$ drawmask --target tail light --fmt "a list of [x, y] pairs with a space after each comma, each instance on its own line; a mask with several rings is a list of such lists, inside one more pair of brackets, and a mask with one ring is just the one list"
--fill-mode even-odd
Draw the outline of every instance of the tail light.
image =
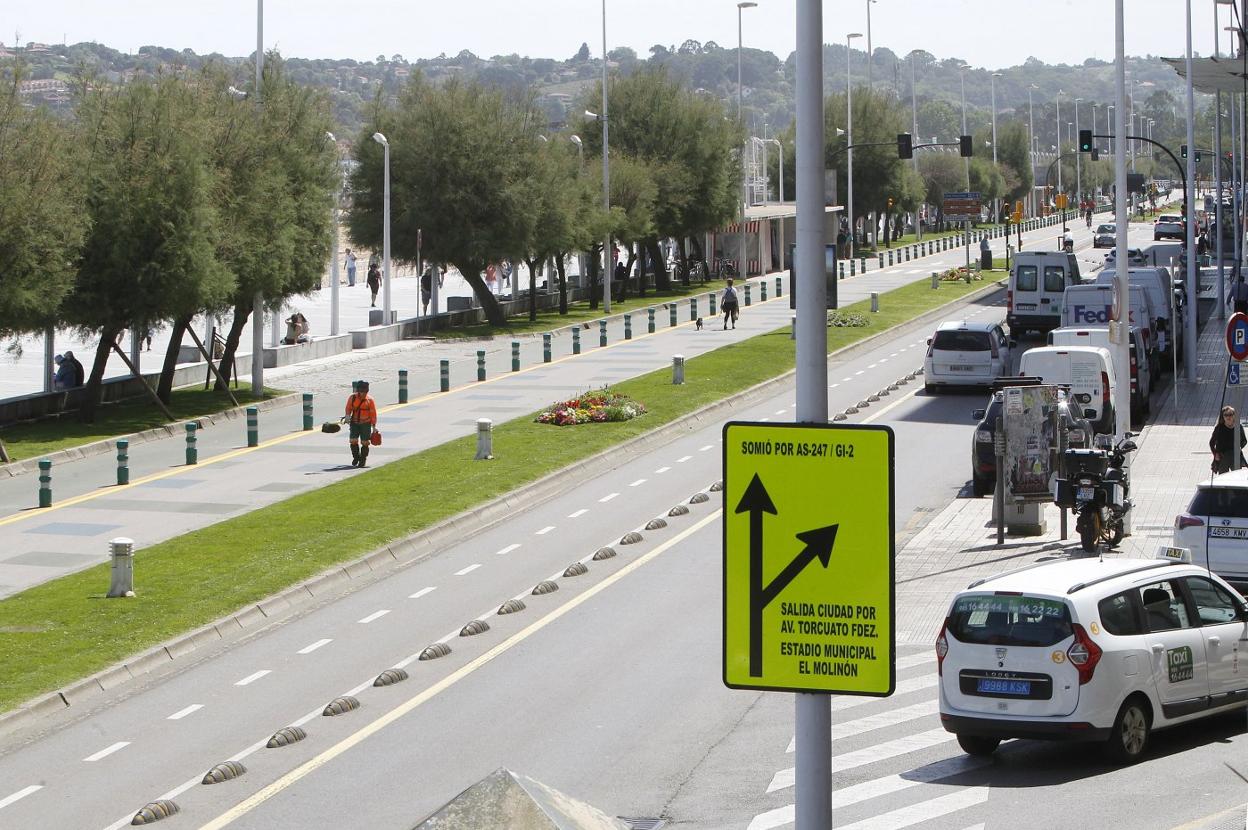
[[948, 618], [942, 622], [942, 626], [935, 643], [935, 647], [938, 664], [938, 676], [942, 676], [943, 672], [943, 662], [948, 652], [947, 632]]
[[992, 359], [998, 359], [1000, 356], [999, 347], [995, 337], [990, 336], [991, 354]]
[[1138, 390], [1138, 365], [1135, 353], [1132, 350], [1130, 357], [1130, 365], [1131, 391], [1136, 393]]
[[1181, 530], [1193, 527], [1205, 527], [1205, 522], [1201, 518], [1185, 514], [1181, 514], [1176, 518], [1175, 527], [1176, 530]]
[[1092, 679], [1094, 671], [1102, 655], [1103, 651], [1087, 634], [1081, 625], [1075, 623], [1073, 630], [1075, 641], [1067, 651], [1067, 657], [1075, 667], [1078, 673], [1080, 685], [1085, 685]]
[[1013, 293], [1012, 289], [1007, 289], [1007, 310], [1012, 312], [1013, 308]]
[[928, 346], [926, 356], [929, 359], [931, 359], [933, 355], [934, 345], [934, 338], [928, 341]]
[[1110, 401], [1110, 392], [1109, 381], [1107, 372], [1103, 371], [1101, 373], [1102, 393], [1102, 412], [1107, 411]]

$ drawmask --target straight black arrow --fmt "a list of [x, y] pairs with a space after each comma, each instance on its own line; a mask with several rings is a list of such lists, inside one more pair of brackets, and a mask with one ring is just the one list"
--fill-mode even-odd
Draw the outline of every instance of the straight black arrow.
[[749, 586], [750, 590], [750, 615], [749, 626], [750, 648], [750, 676], [762, 675], [762, 613], [764, 604], [761, 600], [763, 589], [763, 513], [777, 514], [777, 510], [760, 478], [756, 472], [735, 509], [736, 513], [750, 512]]

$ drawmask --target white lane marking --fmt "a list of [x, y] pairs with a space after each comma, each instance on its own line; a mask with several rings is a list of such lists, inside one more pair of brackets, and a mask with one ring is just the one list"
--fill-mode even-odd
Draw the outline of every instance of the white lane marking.
[[613, 492], [599, 499], [599, 503], [604, 503], [608, 502], [617, 497], [618, 497], [619, 493]]
[[234, 685], [239, 686], [246, 686], [272, 672], [270, 670], [260, 670], [236, 682]]
[[323, 638], [300, 649], [297, 653], [301, 655], [308, 654], [332, 642], [332, 638]]
[[894, 352], [889, 355], [889, 358], [896, 357], [898, 354], [898, 352]]
[[833, 795], [833, 808], [843, 808], [866, 800], [896, 793], [917, 785], [928, 783], [950, 777], [988, 765], [991, 761], [984, 759], [976, 759], [963, 755], [959, 755], [897, 775], [885, 776], [835, 791]]
[[359, 624], [368, 624], [391, 612], [390, 609], [381, 609], [357, 621]]
[[847, 825], [842, 826], [840, 830], [899, 830], [933, 818], [985, 803], [989, 797], [989, 787], [972, 787], [882, 814]]
[[692, 458], [692, 456], [687, 455], [681, 457], [676, 460], [676, 463], [682, 463], [686, 462]]
[[262, 739], [227, 759], [233, 761], [241, 761], [258, 750], [267, 746], [268, 738], [262, 738]]
[[[835, 737], [845, 736], [891, 724], [887, 722], [885, 717], [905, 709], [889, 710], [884, 716], [869, 716], [856, 720], [833, 725], [832, 732]], [[938, 680], [935, 674], [898, 682], [895, 687], [894, 696], [900, 695], [935, 686]], [[872, 702], [872, 698], [845, 696], [832, 696], [832, 711], [843, 711]], [[896, 722], [938, 711], [938, 703], [934, 700], [905, 708], [917, 711], [927, 707], [930, 711], [899, 718]], [[795, 737], [791, 737], [786, 753], [793, 753], [795, 749]], [[873, 724], [858, 728], [856, 724]]]
[[699, 448], [699, 451], [704, 452], [709, 450], [713, 448], [714, 445], [706, 445]]
[[83, 759], [84, 762], [92, 762], [100, 760], [130, 745], [129, 741], [119, 741]]
[[203, 708], [203, 704], [192, 704], [170, 715], [165, 719], [172, 720], [179, 720]]
[[659, 468], [655, 470], [655, 474], [662, 474], [672, 469], [668, 466], [664, 466]]
[[964, 828], [964, 830], [985, 830], [986, 824], [981, 822]]
[[778, 410], [773, 414], [778, 415], [786, 415], [788, 411], [787, 409], [780, 409], [782, 410]]
[[854, 379], [851, 375], [850, 377], [846, 377], [842, 379], [842, 382], [850, 382]]
[[343, 693], [346, 696], [354, 696], [366, 689], [372, 687], [374, 679], [370, 679]]
[[[513, 543], [495, 552], [495, 555], [505, 555], [517, 549], [521, 546], [519, 543]], [[574, 516], [577, 514], [573, 514]]]
[[[42, 785], [30, 785], [0, 800], [0, 810], [35, 792], [42, 789]], [[133, 814], [126, 819], [127, 824], [133, 818]]]
[[584, 514], [588, 512], [588, 509], [584, 508], [579, 509], [568, 515], [568, 518], [577, 518]]
[[[831, 771], [836, 773], [939, 745], [953, 739], [953, 735], [942, 728], [933, 730], [874, 745], [865, 749], [833, 756]], [[793, 787], [795, 782], [795, 768], [787, 768], [776, 773], [767, 789], [768, 793], [781, 789]]]
[[833, 389], [837, 388], [840, 384], [838, 383], [834, 383], [829, 386], [829, 389]]
[[873, 369], [877, 367], [879, 363], [872, 363], [874, 364], [870, 364], [867, 368], [869, 369]]
[[880, 363], [888, 362], [889, 358], [885, 357], [880, 359], [879, 362]]
[[421, 589], [413, 594], [409, 595], [409, 599], [418, 599], [436, 590], [436, 586], [430, 586]]
[[876, 420], [905, 402], [916, 395], [923, 387], [918, 387], [884, 408], [863, 419], [860, 423], [866, 424]]
[[630, 487], [635, 487], [639, 486], [647, 481], [644, 477], [629, 484]]
[[775, 828], [795, 823], [795, 805], [791, 804], [754, 816], [746, 830], [771, 830]]
[[471, 565], [464, 568], [459, 571], [455, 572], [455, 576], [462, 576], [467, 574], [482, 566], [478, 563], [475, 563]]
[[295, 726], [301, 726], [323, 715], [323, 709], [318, 708], [295, 721], [290, 725]]
[[535, 532], [535, 535], [544, 535], [554, 530], [556, 526], [546, 526], [541, 529]]
[[865, 373], [865, 370], [860, 370], [854, 373], [856, 377]]
[[934, 663], [936, 658], [934, 652], [929, 650], [916, 653], [902, 657], [897, 658], [895, 662], [895, 669], [899, 670], [929, 663]]
[[762, 417], [757, 420], [760, 422], [767, 422], [771, 419], [767, 417]]

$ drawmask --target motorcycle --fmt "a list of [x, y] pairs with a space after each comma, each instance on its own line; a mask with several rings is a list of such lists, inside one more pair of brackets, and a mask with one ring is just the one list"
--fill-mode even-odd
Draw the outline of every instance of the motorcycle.
[[1068, 254], [1073, 253], [1074, 245], [1073, 239], [1065, 238], [1062, 244], [1062, 250]]
[[1127, 454], [1136, 450], [1137, 446], [1131, 439], [1134, 433], [1127, 433], [1122, 440], [1109, 448], [1067, 449], [1063, 455], [1065, 478], [1057, 479], [1057, 506], [1070, 508], [1077, 515], [1076, 526], [1083, 551], [1094, 552], [1101, 541], [1111, 548], [1117, 547], [1125, 535], [1124, 518], [1133, 505], [1129, 498], [1129, 472], [1125, 465]]

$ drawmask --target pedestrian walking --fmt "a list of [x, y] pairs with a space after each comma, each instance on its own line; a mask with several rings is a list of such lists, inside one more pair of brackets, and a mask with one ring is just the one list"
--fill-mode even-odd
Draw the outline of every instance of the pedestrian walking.
[[360, 379], [353, 384], [354, 390], [347, 400], [344, 419], [349, 423], [349, 441], [352, 457], [352, 467], [365, 468], [369, 452], [372, 435], [377, 423], [377, 412], [375, 403], [369, 395], [369, 382]]
[[371, 293], [370, 307], [375, 307], [376, 303], [377, 295], [380, 289], [382, 277], [380, 269], [376, 262], [371, 262], [368, 269], [366, 281]]
[[357, 258], [350, 248], [346, 249], [345, 257], [348, 285], [350, 287], [354, 286], [356, 282], [357, 264], [356, 266]]
[[1222, 408], [1219, 420], [1213, 430], [1209, 443], [1213, 458], [1211, 468], [1213, 473], [1224, 473], [1230, 470], [1236, 452], [1239, 453], [1238, 467], [1242, 469], [1246, 466], [1242, 454], [1242, 449], [1247, 441], [1237, 420], [1235, 407], [1227, 405]]
[[426, 265], [425, 269], [421, 276], [420, 283], [420, 290], [423, 314], [428, 314], [428, 310], [431, 298], [432, 290], [432, 266]]
[[1235, 312], [1248, 314], [1248, 285], [1241, 274], [1239, 278], [1235, 283], [1230, 293], [1228, 300], [1233, 306]]
[[720, 302], [721, 309], [724, 316], [723, 330], [727, 330], [731, 321], [731, 326], [735, 331], [735, 323], [737, 319], [739, 306], [737, 294], [733, 284], [733, 279], [728, 277]]

